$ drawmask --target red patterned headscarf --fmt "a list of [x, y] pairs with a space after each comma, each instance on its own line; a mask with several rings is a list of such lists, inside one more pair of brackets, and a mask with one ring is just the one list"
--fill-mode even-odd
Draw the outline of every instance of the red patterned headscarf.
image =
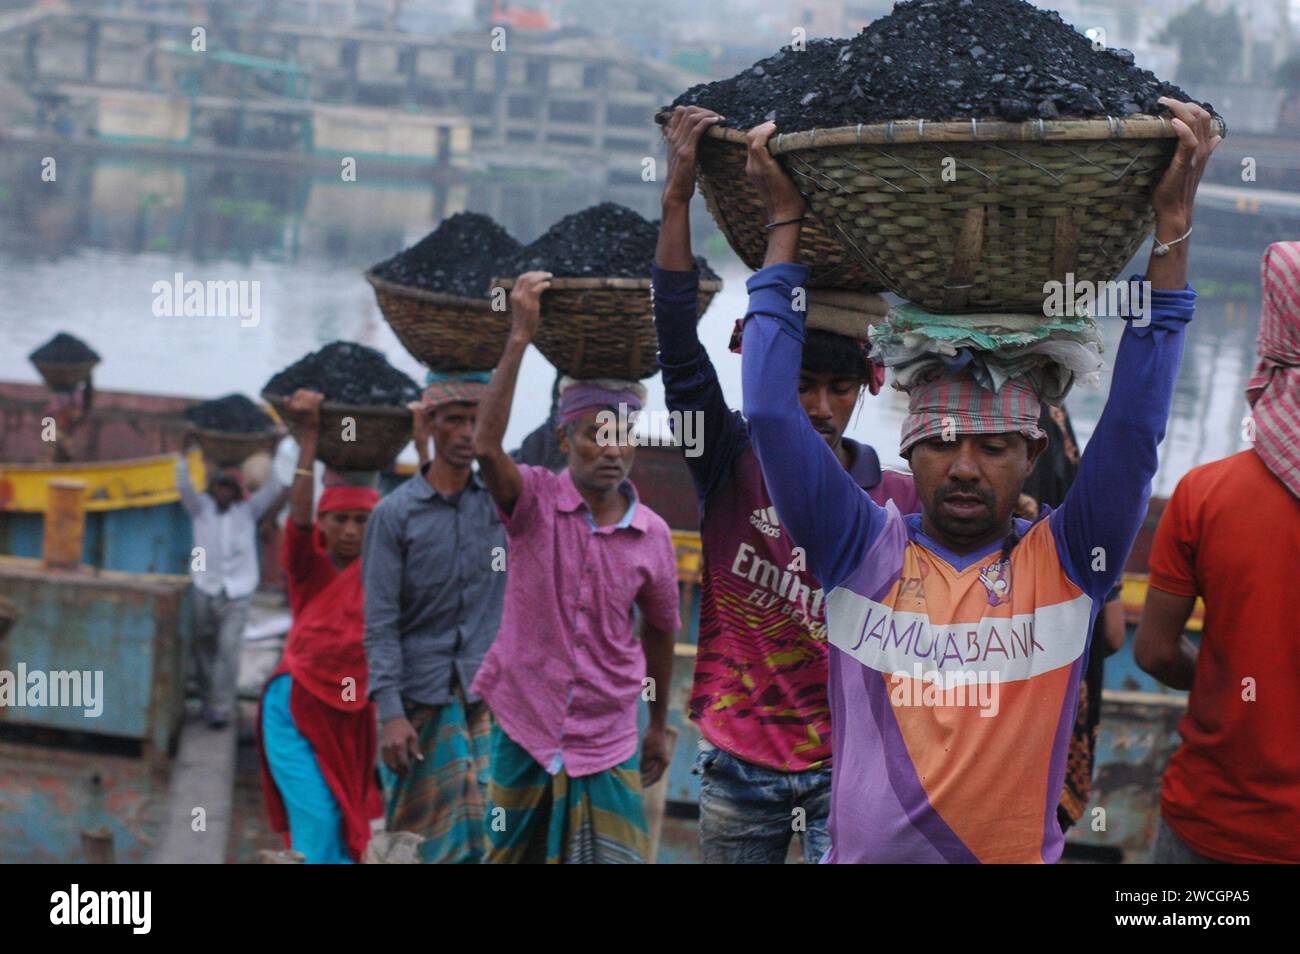
[[1296, 496], [1300, 498], [1300, 242], [1279, 242], [1268, 246], [1261, 267], [1262, 301], [1261, 321], [1257, 344], [1259, 359], [1254, 372], [1245, 389], [1254, 421], [1254, 449], [1268, 469]]
[[908, 388], [909, 412], [903, 423], [899, 454], [906, 456], [911, 447], [919, 441], [949, 433], [955, 436], [980, 433], [1000, 433], [1017, 432], [1032, 440], [1045, 435], [1038, 425], [1041, 409], [1040, 399], [1027, 378], [1013, 378], [1004, 383], [996, 393], [983, 387], [967, 373], [940, 371]]

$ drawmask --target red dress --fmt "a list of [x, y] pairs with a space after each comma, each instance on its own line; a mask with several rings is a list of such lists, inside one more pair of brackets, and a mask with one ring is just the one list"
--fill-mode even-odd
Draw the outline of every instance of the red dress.
[[[364, 605], [360, 558], [340, 573], [317, 541], [317, 532], [302, 531], [290, 522], [286, 525], [283, 559], [293, 620], [280, 665], [267, 682], [286, 672], [293, 678], [289, 710], [297, 728], [312, 745], [322, 772], [343, 813], [347, 849], [355, 862], [361, 860], [370, 836], [370, 820], [383, 814], [382, 800], [375, 772], [377, 743], [375, 710], [367, 698], [367, 666], [363, 647]], [[262, 715], [260, 705], [257, 727], [263, 791], [272, 829], [284, 833], [289, 844], [288, 819], [283, 799], [271, 775], [261, 738]]]

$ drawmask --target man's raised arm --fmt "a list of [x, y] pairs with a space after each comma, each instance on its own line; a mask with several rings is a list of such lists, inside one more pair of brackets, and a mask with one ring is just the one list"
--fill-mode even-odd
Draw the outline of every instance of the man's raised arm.
[[1211, 115], [1198, 105], [1160, 99], [1176, 116], [1172, 123], [1180, 138], [1176, 154], [1153, 194], [1156, 246], [1167, 243], [1165, 255], [1152, 253], [1145, 277], [1152, 290], [1145, 315], [1125, 327], [1113, 371], [1112, 385], [1105, 409], [1082, 457], [1077, 478], [1058, 511], [1051, 516], [1058, 547], [1067, 556], [1074, 580], [1095, 599], [1100, 599], [1118, 579], [1144, 517], [1171, 406], [1174, 385], [1181, 360], [1186, 326], [1193, 317], [1196, 294], [1188, 283], [1188, 244], [1196, 189], [1207, 160], [1221, 138], [1212, 134]]
[[688, 209], [694, 190], [695, 154], [701, 135], [722, 116], [699, 107], [678, 107], [664, 129], [668, 152], [668, 169], [662, 201], [662, 218], [652, 277], [655, 326], [659, 342], [658, 361], [663, 373], [666, 400], [669, 410], [698, 416], [703, 428], [689, 431], [699, 443], [696, 447], [685, 446], [685, 457], [701, 501], [706, 499], [726, 472], [741, 442], [743, 427], [738, 414], [727, 407], [716, 372], [697, 335], [699, 275], [692, 255]]
[[798, 402], [798, 388], [804, 336], [804, 312], [794, 310], [794, 296], [807, 280], [808, 268], [795, 263], [800, 223], [806, 212], [803, 198], [766, 148], [775, 125], [769, 122], [750, 131], [747, 172], [764, 200], [772, 226], [764, 268], [748, 279], [750, 302], [743, 335], [742, 366], [744, 408], [750, 433], [770, 494], [783, 524], [789, 527], [793, 540], [806, 551], [808, 567], [828, 590], [843, 580], [862, 560], [883, 529], [887, 514], [854, 481], [819, 434]]
[[546, 272], [527, 272], [517, 278], [511, 293], [512, 327], [506, 346], [479, 406], [474, 436], [474, 451], [484, 482], [497, 505], [508, 515], [512, 513], [523, 487], [522, 477], [517, 465], [504, 450], [503, 444], [522, 358], [540, 323], [540, 296], [550, 285], [551, 274]]
[[182, 506], [192, 518], [203, 511], [203, 495], [196, 491], [191, 480], [188, 458], [189, 451], [199, 443], [192, 429], [186, 431], [182, 443], [182, 447], [176, 462], [175, 479]]

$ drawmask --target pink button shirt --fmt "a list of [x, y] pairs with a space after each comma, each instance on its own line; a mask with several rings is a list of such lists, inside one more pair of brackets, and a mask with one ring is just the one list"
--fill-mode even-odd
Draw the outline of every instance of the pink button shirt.
[[[638, 500], [629, 526], [592, 528], [589, 511], [566, 469], [558, 475], [542, 467], [519, 465], [524, 485], [511, 515], [501, 514], [509, 542], [509, 567], [501, 628], [470, 690], [486, 699], [503, 731], [549, 771], [558, 770], [557, 755], [571, 778], [598, 773], [626, 761], [638, 749], [637, 708], [646, 671], [644, 652], [633, 625], [634, 604], [649, 625], [672, 632], [679, 626], [676, 566], [670, 531], [663, 519]], [[635, 490], [629, 481], [623, 487], [635, 499]]]

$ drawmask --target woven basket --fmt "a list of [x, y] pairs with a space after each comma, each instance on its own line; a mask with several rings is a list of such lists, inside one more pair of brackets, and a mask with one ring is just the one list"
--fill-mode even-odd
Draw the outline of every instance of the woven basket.
[[[771, 152], [783, 160], [815, 212], [834, 234], [883, 277], [888, 289], [930, 310], [954, 313], [986, 310], [1041, 311], [1044, 283], [1073, 273], [1075, 281], [1113, 281], [1153, 228], [1150, 194], [1174, 154], [1177, 134], [1165, 118], [1136, 115], [1130, 118], [1027, 123], [906, 121], [777, 135], [770, 143]], [[956, 174], [944, 180], [945, 165]]]
[[[650, 296], [651, 279], [603, 278], [560, 278], [552, 279], [549, 289], [543, 293], [541, 304], [542, 320], [534, 341], [539, 351], [562, 373], [577, 378], [608, 377], [635, 380], [651, 377], [659, 371], [656, 356], [658, 345]], [[700, 280], [698, 316], [702, 316], [722, 284], [720, 280]], [[514, 278], [495, 278], [492, 283], [511, 290]]]
[[386, 321], [407, 351], [420, 362], [436, 371], [484, 371], [493, 369], [499, 359], [509, 333], [511, 318], [508, 310], [494, 311], [487, 298], [473, 299], [433, 292], [388, 282], [367, 271], [365, 277], [374, 289], [379, 307]]
[[[405, 407], [383, 406], [358, 406], [327, 402], [321, 404], [318, 443], [316, 457], [335, 471], [378, 471], [386, 469], [411, 440], [412, 420], [411, 412]], [[272, 405], [281, 419], [292, 424], [292, 417], [287, 413], [288, 397], [263, 392], [262, 398]], [[344, 418], [352, 418], [354, 441], [344, 441]]]
[[194, 432], [204, 456], [219, 466], [228, 466], [242, 464], [250, 455], [263, 451], [271, 452], [275, 447], [279, 436], [275, 431], [245, 433], [211, 430], [197, 427]]
[[68, 392], [75, 390], [78, 385], [89, 378], [93, 369], [99, 361], [69, 362], [48, 362], [32, 361], [34, 365], [51, 391]]
[[[744, 131], [714, 126], [706, 130], [697, 151], [696, 174], [701, 193], [716, 224], [732, 249], [747, 267], [756, 270], [762, 268], [770, 232], [764, 228], [767, 218], [765, 206], [745, 172], [747, 149]], [[801, 227], [798, 260], [810, 268], [809, 287], [846, 289], [873, 292], [883, 290], [882, 277], [861, 261], [812, 215]], [[673, 111], [661, 109], [655, 120], [663, 125]]]

